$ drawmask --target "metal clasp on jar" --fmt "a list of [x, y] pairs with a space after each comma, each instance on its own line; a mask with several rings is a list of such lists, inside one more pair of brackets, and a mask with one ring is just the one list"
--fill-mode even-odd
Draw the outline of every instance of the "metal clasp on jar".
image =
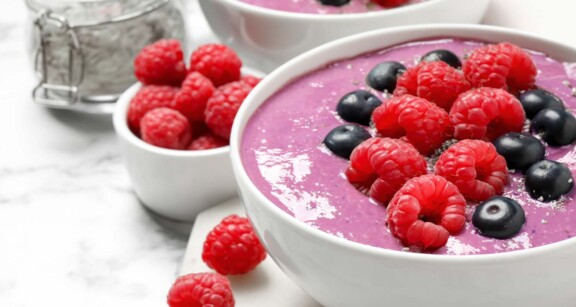
[[[48, 10], [44, 10], [39, 12], [34, 21], [34, 26], [37, 32], [37, 36], [39, 40], [38, 48], [35, 53], [34, 60], [34, 69], [40, 81], [38, 85], [33, 89], [32, 94], [33, 100], [38, 103], [52, 107], [67, 108], [77, 102], [79, 98], [79, 86], [82, 82], [84, 75], [84, 61], [81, 46], [77, 36], [74, 30], [70, 25], [65, 17], [54, 13]], [[48, 61], [49, 57], [53, 55], [54, 48], [67, 48], [68, 58], [67, 63], [63, 63], [67, 66], [66, 84], [54, 84], [50, 82], [51, 71]], [[58, 40], [63, 40], [66, 44], [58, 45]]]

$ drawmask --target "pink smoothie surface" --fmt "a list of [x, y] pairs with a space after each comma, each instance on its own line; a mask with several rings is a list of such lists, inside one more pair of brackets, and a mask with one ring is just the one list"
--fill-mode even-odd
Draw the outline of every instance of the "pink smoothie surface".
[[[264, 8], [289, 12], [313, 14], [340, 14], [361, 13], [385, 10], [387, 9], [374, 4], [369, 0], [352, 0], [347, 4], [339, 7], [335, 6], [321, 4], [321, 2], [317, 0], [239, 0], [239, 1]], [[426, 1], [431, 1], [429, 0], [409, 0], [405, 5]]]
[[[385, 102], [385, 95], [371, 90], [365, 83], [365, 77], [372, 67], [383, 61], [398, 61], [409, 67], [414, 66], [421, 55], [436, 49], [449, 49], [461, 57], [485, 43], [453, 39], [438, 40], [410, 43], [338, 61], [307, 74], [290, 83], [272, 96], [256, 110], [245, 129], [241, 144], [241, 156], [245, 169], [253, 182], [267, 198], [288, 214], [313, 227], [333, 235], [363, 244], [394, 250], [407, 250], [390, 233], [386, 224], [386, 208], [355, 189], [347, 180], [344, 174], [349, 162], [332, 154], [322, 143], [325, 136], [334, 128], [345, 123], [336, 113], [336, 106], [340, 98], [347, 93], [359, 89], [370, 90]], [[470, 221], [475, 204], [468, 203], [468, 221], [461, 233], [451, 236], [446, 246], [432, 253], [454, 255], [498, 253], [535, 247], [556, 242], [576, 236], [576, 203], [574, 190], [557, 201], [545, 203], [532, 199], [525, 190], [523, 174], [511, 174], [510, 182], [505, 189], [504, 195], [513, 199], [524, 207], [527, 221], [520, 233], [511, 239], [501, 240], [484, 237], [478, 234]], [[576, 108], [576, 97], [571, 96], [571, 90], [564, 82], [576, 79], [576, 64], [559, 62], [540, 53], [529, 51], [539, 70], [537, 85], [556, 94], [563, 99], [569, 111], [574, 112]], [[556, 148], [546, 147], [546, 158], [567, 164], [574, 175], [576, 171], [576, 152], [573, 145]]]

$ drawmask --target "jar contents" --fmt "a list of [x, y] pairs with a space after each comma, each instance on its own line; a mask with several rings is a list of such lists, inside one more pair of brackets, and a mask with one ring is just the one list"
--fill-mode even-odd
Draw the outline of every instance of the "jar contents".
[[184, 42], [185, 28], [182, 13], [173, 1], [164, 1], [119, 0], [115, 1], [94, 1], [88, 2], [66, 1], [52, 1], [44, 3], [28, 3], [30, 8], [36, 11], [35, 30], [32, 42], [32, 53], [35, 69], [42, 81], [34, 91], [34, 98], [47, 105], [65, 107], [69, 106], [78, 101], [87, 102], [113, 102], [125, 90], [136, 81], [133, 75], [133, 60], [140, 50], [146, 45], [163, 38], [174, 38]]

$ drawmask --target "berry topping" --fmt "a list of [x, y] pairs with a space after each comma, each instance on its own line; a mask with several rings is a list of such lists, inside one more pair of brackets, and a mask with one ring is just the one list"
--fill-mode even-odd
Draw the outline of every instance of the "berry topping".
[[471, 86], [461, 73], [446, 63], [439, 61], [433, 62], [422, 62], [418, 65], [407, 70], [403, 75], [398, 78], [397, 85], [393, 95], [399, 96], [405, 94], [409, 94], [424, 98], [434, 103], [449, 112], [453, 103], [460, 94], [469, 90]]
[[319, 0], [323, 5], [338, 6], [342, 6], [349, 3], [351, 1], [349, 0]]
[[337, 114], [343, 119], [349, 122], [357, 123], [363, 125], [369, 126], [373, 110], [382, 104], [382, 103], [376, 96], [365, 90], [357, 90], [344, 95], [337, 104]]
[[229, 144], [228, 140], [224, 139], [209, 132], [209, 133], [204, 134], [195, 139], [193, 139], [187, 149], [190, 150], [204, 150], [222, 147], [224, 146], [228, 146]]
[[522, 207], [515, 201], [509, 198], [497, 196], [489, 199], [477, 206], [472, 217], [472, 223], [482, 236], [484, 236], [499, 239], [507, 239], [516, 235], [522, 228], [525, 223], [525, 213]]
[[229, 280], [225, 277], [221, 275], [213, 273], [198, 273], [185, 275], [177, 278], [170, 290], [167, 298], [169, 307], [213, 306], [214, 307], [234, 307], [235, 303]]
[[133, 133], [139, 136], [140, 134], [140, 124], [141, 118], [149, 111], [161, 107], [168, 107], [172, 104], [173, 100], [178, 92], [178, 88], [170, 86], [162, 86], [151, 85], [147, 86], [142, 86], [131, 100], [127, 114], [127, 121], [129, 126]]
[[366, 83], [372, 88], [378, 91], [391, 93], [395, 90], [397, 82], [399, 76], [406, 71], [406, 67], [398, 62], [391, 61], [387, 61], [379, 64], [372, 68], [368, 74], [366, 78]]
[[263, 79], [250, 75], [245, 75], [241, 77], [240, 81], [252, 87], [254, 87]]
[[574, 184], [572, 174], [569, 168], [565, 164], [548, 160], [542, 160], [531, 166], [526, 172], [525, 181], [526, 189], [532, 198], [540, 201], [547, 202], [555, 200], [568, 193], [572, 190]]
[[408, 2], [408, 0], [371, 0], [372, 3], [375, 3], [385, 8], [390, 8], [397, 7], [404, 4]]
[[450, 118], [451, 122], [454, 127], [454, 137], [459, 140], [466, 139], [481, 139], [490, 141], [500, 136], [509, 132], [521, 132], [523, 128], [525, 120], [524, 111], [521, 104], [515, 97], [503, 90], [491, 88], [477, 88], [464, 93], [457, 98], [450, 112]]
[[493, 143], [498, 153], [504, 157], [506, 161], [509, 170], [518, 170], [524, 172], [532, 165], [537, 162], [544, 159], [545, 153], [545, 147], [538, 139], [528, 134], [519, 133], [515, 132], [511, 132], [500, 137], [493, 141]]
[[508, 172], [505, 159], [499, 154], [491, 143], [479, 140], [463, 140], [453, 145], [441, 154], [435, 166], [436, 174], [445, 178], [456, 185], [467, 200], [474, 201], [483, 201], [493, 196], [502, 194], [504, 187], [508, 181]]
[[561, 99], [555, 95], [545, 90], [541, 89], [536, 89], [534, 90], [529, 90], [522, 93], [518, 98], [522, 105], [524, 109], [527, 118], [532, 119], [542, 110], [547, 108], [560, 109], [564, 109], [564, 105]]
[[392, 234], [401, 240], [402, 244], [409, 247], [416, 247], [424, 251], [437, 249], [445, 245], [450, 234], [454, 234], [460, 231], [464, 225], [466, 220], [465, 214], [466, 202], [456, 186], [442, 177], [434, 175], [425, 175], [408, 180], [394, 196], [387, 209], [388, 225]]
[[346, 159], [349, 159], [353, 150], [360, 144], [371, 137], [370, 133], [360, 126], [352, 124], [347, 124], [335, 128], [328, 133], [323, 142], [329, 150], [333, 152], [336, 155]]
[[508, 43], [499, 43], [501, 44], [483, 46], [475, 50], [463, 64], [463, 70], [466, 77], [473, 87], [489, 87], [507, 90], [514, 93], [532, 88], [534, 86], [537, 69], [530, 55], [521, 48], [515, 45]]
[[231, 82], [216, 89], [212, 97], [208, 100], [205, 112], [205, 120], [208, 127], [217, 135], [226, 139], [229, 139], [232, 126], [235, 117], [241, 104], [252, 89], [253, 88], [242, 82]]
[[227, 83], [240, 80], [242, 62], [233, 49], [221, 44], [207, 44], [200, 47], [192, 53], [190, 61], [190, 71], [196, 71], [210, 79], [216, 88]]
[[539, 135], [549, 146], [564, 146], [573, 143], [576, 139], [576, 119], [572, 113], [562, 109], [544, 109], [537, 114], [532, 120], [530, 126], [530, 132]]
[[191, 72], [185, 79], [180, 90], [177, 94], [171, 106], [173, 109], [177, 110], [185, 116], [191, 121], [204, 121], [204, 113], [208, 99], [211, 97], [215, 89], [210, 80], [196, 72]]
[[192, 137], [192, 132], [188, 120], [180, 112], [167, 108], [157, 108], [146, 113], [141, 120], [141, 130], [142, 140], [148, 143], [159, 147], [171, 149], [185, 149], [188, 145]]
[[248, 219], [234, 215], [230, 215], [217, 224], [207, 236], [203, 246], [202, 259], [209, 267], [221, 274], [226, 275], [244, 274], [252, 270], [266, 258], [266, 251], [265, 251]]
[[165, 85], [180, 86], [186, 75], [186, 66], [183, 60], [183, 53], [179, 40], [167, 39], [158, 41], [143, 48], [135, 58], [134, 63], [134, 73], [137, 79], [144, 84]]
[[456, 69], [461, 68], [462, 64], [458, 56], [449, 50], [440, 49], [438, 50], [434, 50], [427, 53], [422, 57], [422, 62], [428, 62], [441, 61], [446, 63]]
[[422, 98], [417, 97], [410, 95], [394, 96], [373, 111], [373, 120], [376, 130], [382, 137], [401, 138], [412, 144], [421, 154], [428, 155], [433, 153], [435, 149], [439, 148], [444, 142], [452, 137], [452, 128], [446, 111]]
[[401, 188], [403, 184], [411, 178], [426, 174], [426, 162], [424, 159], [412, 145], [396, 139], [384, 138], [370, 138], [355, 148], [350, 157], [350, 163], [348, 168], [345, 173], [349, 182], [363, 192], [368, 194], [377, 201], [386, 204], [392, 197], [397, 190]]

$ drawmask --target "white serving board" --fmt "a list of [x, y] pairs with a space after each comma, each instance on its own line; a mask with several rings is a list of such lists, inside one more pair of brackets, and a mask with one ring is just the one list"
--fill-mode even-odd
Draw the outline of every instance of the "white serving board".
[[[232, 286], [237, 307], [317, 307], [321, 306], [292, 282], [279, 268], [269, 256], [255, 270], [245, 275], [229, 276]], [[225, 217], [231, 214], [245, 215], [239, 199], [233, 199], [222, 204], [209, 209], [198, 215], [194, 224], [185, 255], [181, 270], [181, 274], [213, 271], [204, 264], [201, 258], [203, 242], [211, 229]]]

